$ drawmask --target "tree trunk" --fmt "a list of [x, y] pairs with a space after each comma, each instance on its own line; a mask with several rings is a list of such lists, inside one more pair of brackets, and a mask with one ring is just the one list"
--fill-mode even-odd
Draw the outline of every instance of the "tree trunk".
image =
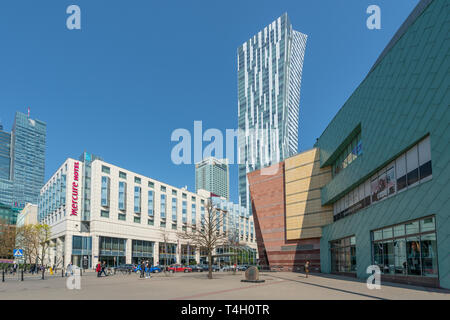
[[212, 256], [210, 251], [209, 250], [208, 257], [208, 278], [211, 279], [212, 279]]

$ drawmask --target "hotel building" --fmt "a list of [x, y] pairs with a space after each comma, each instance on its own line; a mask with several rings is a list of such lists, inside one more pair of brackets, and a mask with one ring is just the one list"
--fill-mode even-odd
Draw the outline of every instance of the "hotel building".
[[316, 270], [326, 273], [334, 273], [368, 279], [367, 267], [373, 265], [379, 266], [382, 281], [388, 281], [437, 287], [450, 288], [450, 210], [450, 107], [448, 84], [450, 63], [447, 46], [450, 29], [448, 22], [448, 2], [436, 0], [421, 0], [383, 51], [367, 75], [329, 124], [312, 149], [291, 157], [276, 165], [271, 176], [263, 175], [257, 171], [248, 175], [251, 193], [256, 232], [261, 261], [271, 266], [280, 265], [286, 269], [299, 269], [309, 259]]
[[[78, 160], [68, 158], [43, 187], [40, 194], [38, 221], [50, 225], [52, 231], [49, 263], [66, 265], [71, 261], [76, 265], [91, 268], [99, 261], [105, 261], [109, 266], [127, 263], [137, 263], [144, 259], [155, 265], [159, 264], [186, 263], [190, 261], [205, 262], [204, 250], [189, 245], [188, 241], [180, 239], [179, 232], [190, 231], [193, 226], [200, 226], [201, 220], [205, 213], [205, 206], [211, 194], [201, 189], [197, 194], [182, 188], [177, 188], [164, 183], [110, 164], [91, 154], [85, 153]], [[256, 242], [249, 239], [248, 244], [256, 248]], [[223, 231], [231, 230], [234, 226], [223, 226]]]

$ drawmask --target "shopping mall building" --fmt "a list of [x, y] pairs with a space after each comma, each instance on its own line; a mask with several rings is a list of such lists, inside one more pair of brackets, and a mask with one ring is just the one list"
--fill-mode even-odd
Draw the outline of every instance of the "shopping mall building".
[[[48, 261], [50, 265], [66, 265], [71, 261], [75, 265], [91, 268], [99, 261], [105, 261], [110, 266], [128, 263], [138, 263], [143, 260], [148, 260], [154, 265], [166, 265], [176, 263], [206, 263], [206, 253], [204, 248], [197, 248], [179, 235], [184, 232], [191, 232], [192, 227], [201, 226], [201, 220], [205, 213], [205, 206], [211, 194], [203, 190], [193, 194], [184, 188], [177, 188], [161, 182], [105, 162], [100, 158], [85, 152], [78, 160], [68, 158], [41, 189], [39, 201], [38, 222], [51, 225], [51, 244]], [[256, 263], [256, 244], [253, 231], [253, 218], [245, 215], [245, 210], [233, 211], [225, 207], [217, 211], [224, 216], [220, 232], [230, 232], [235, 229], [241, 235], [239, 251], [240, 257], [247, 259], [241, 263]], [[223, 247], [216, 249], [215, 255], [219, 255], [223, 258]], [[226, 200], [216, 198], [215, 203]]]
[[449, 43], [450, 25], [448, 20], [449, 2], [437, 0], [420, 2], [383, 51], [366, 77], [334, 117], [311, 150], [305, 151], [269, 168], [248, 174], [258, 246], [261, 262], [289, 270], [300, 269], [306, 260], [310, 260], [313, 267], [325, 273], [335, 273], [368, 279], [367, 266], [379, 265], [382, 280], [446, 288], [450, 288], [450, 143]]

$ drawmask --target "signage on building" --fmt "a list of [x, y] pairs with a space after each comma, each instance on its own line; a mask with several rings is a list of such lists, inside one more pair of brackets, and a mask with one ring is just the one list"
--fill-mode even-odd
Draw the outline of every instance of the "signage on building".
[[77, 216], [78, 212], [78, 200], [79, 182], [78, 184], [79, 178], [79, 162], [75, 162], [74, 165], [74, 169], [73, 174], [74, 180], [72, 184], [72, 211], [71, 216], [73, 215]]

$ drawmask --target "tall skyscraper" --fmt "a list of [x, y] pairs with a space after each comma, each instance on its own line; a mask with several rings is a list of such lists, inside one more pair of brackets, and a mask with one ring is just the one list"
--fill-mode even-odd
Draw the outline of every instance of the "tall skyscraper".
[[[0, 202], [18, 208], [23, 208], [26, 203], [30, 203], [37, 204], [40, 190], [44, 184], [45, 162], [46, 124], [39, 120], [32, 119], [27, 115], [20, 112], [16, 112], [13, 128], [11, 134], [0, 129]], [[6, 173], [9, 166], [9, 174]]]
[[224, 159], [220, 160], [213, 157], [210, 157], [200, 162], [195, 165], [196, 179], [196, 192], [200, 189], [206, 190], [214, 194], [225, 198], [229, 201], [229, 171], [228, 160]]
[[238, 140], [239, 180], [239, 204], [251, 210], [247, 173], [279, 162], [297, 153], [298, 147], [298, 124], [301, 81], [303, 62], [307, 36], [293, 29], [286, 12], [242, 45], [237, 49], [238, 67], [238, 125], [239, 131]]

